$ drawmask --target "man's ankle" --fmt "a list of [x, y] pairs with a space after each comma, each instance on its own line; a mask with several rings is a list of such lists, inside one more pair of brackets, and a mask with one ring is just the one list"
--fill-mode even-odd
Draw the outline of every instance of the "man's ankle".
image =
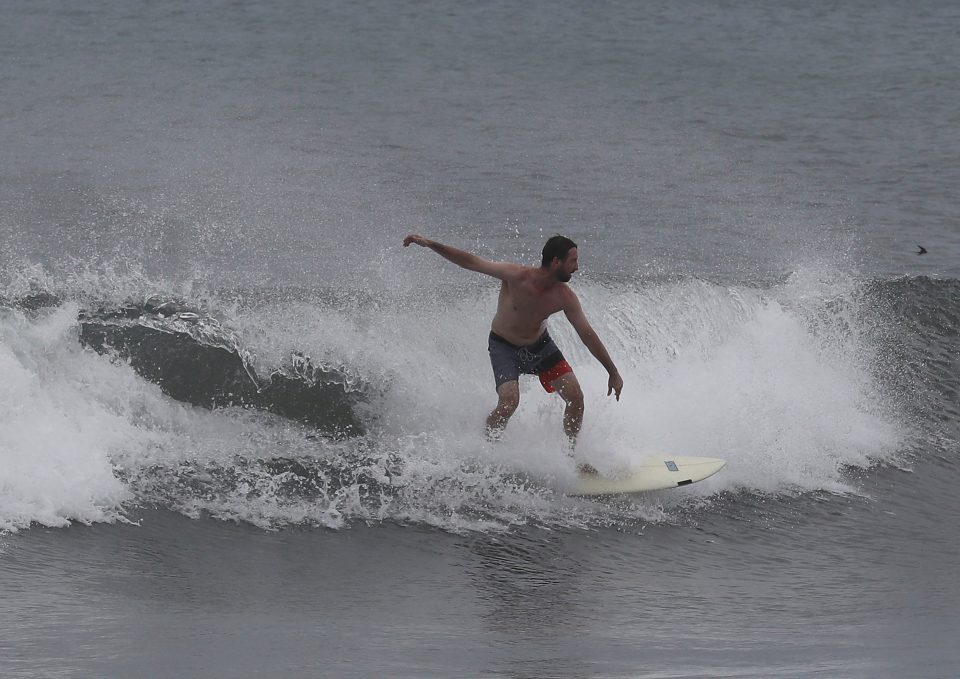
[[577, 470], [579, 474], [589, 476], [594, 476], [599, 474], [598, 470], [591, 465], [587, 463], [581, 463], [577, 465]]

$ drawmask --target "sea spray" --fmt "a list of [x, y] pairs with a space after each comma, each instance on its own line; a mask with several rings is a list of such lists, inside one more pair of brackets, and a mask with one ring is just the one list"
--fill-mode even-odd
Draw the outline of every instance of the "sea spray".
[[[550, 320], [550, 330], [575, 369], [586, 393], [586, 420], [576, 451], [606, 473], [627, 468], [647, 452], [725, 457], [730, 462], [720, 475], [681, 491], [612, 503], [564, 497], [562, 490], [575, 472], [563, 445], [561, 400], [544, 393], [534, 377], [521, 377], [521, 406], [498, 444], [483, 438], [483, 419], [496, 400], [484, 342], [496, 301], [496, 287], [457, 288], [427, 297], [267, 295], [248, 290], [239, 304], [236, 293], [224, 294], [222, 322], [262, 369], [282, 365], [292, 354], [311, 357], [370, 387], [370, 398], [355, 407], [367, 430], [362, 436], [339, 440], [300, 422], [250, 408], [195, 408], [166, 396], [119, 357], [84, 350], [77, 340], [78, 305], [73, 301], [38, 314], [4, 309], [5, 400], [23, 404], [4, 415], [4, 455], [11, 461], [4, 484], [20, 499], [4, 508], [3, 527], [115, 519], [149, 505], [274, 528], [301, 524], [343, 528], [354, 522], [416, 522], [454, 531], [505, 530], [518, 525], [582, 527], [669, 520], [669, 507], [726, 490], [753, 493], [856, 492], [844, 470], [886, 460], [901, 442], [902, 426], [888, 406], [885, 385], [877, 379], [875, 337], [866, 325], [877, 322], [862, 295], [862, 283], [831, 271], [804, 270], [766, 287], [726, 286], [694, 278], [622, 284], [574, 281], [589, 318], [616, 360], [626, 384], [620, 403], [606, 395], [606, 375], [560, 314]], [[207, 309], [219, 306], [216, 293], [205, 298]]]

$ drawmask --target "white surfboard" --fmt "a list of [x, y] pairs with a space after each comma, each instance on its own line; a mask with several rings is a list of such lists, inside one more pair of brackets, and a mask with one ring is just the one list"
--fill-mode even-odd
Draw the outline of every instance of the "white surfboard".
[[726, 463], [724, 459], [687, 456], [646, 458], [621, 475], [610, 477], [600, 475], [579, 475], [570, 493], [574, 495], [601, 495], [631, 493], [667, 489], [687, 485], [708, 478], [722, 469]]

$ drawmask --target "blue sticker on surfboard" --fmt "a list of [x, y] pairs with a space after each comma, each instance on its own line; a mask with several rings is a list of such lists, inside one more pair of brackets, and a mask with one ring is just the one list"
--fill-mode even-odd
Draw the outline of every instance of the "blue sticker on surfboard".
[[678, 472], [679, 470], [675, 462], [671, 460], [665, 460], [664, 463], [669, 471], [674, 472]]

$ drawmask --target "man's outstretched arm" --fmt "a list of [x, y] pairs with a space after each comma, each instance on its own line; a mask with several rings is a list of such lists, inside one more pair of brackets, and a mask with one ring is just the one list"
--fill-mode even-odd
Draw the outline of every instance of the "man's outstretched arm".
[[434, 241], [418, 234], [411, 234], [404, 239], [403, 243], [406, 248], [413, 243], [430, 249], [462, 268], [486, 274], [502, 280], [505, 280], [515, 273], [519, 266], [513, 264], [492, 262], [466, 251]]

